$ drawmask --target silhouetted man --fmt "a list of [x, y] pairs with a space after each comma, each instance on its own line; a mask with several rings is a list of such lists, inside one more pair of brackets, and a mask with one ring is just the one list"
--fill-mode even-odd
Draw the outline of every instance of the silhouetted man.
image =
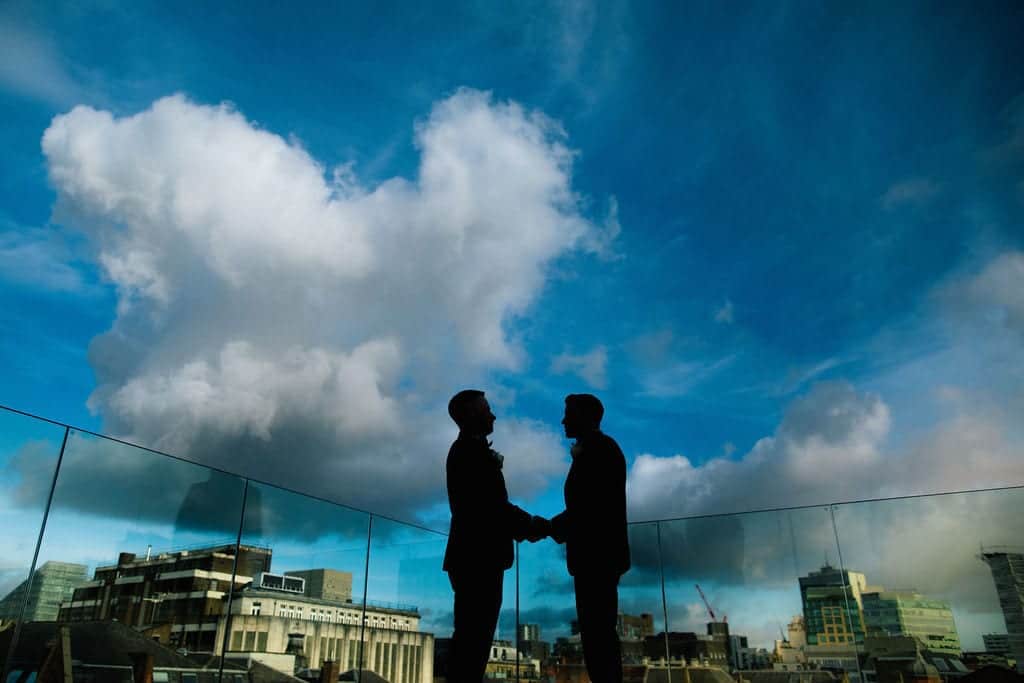
[[567, 569], [574, 578], [578, 619], [585, 662], [591, 683], [622, 683], [621, 647], [616, 628], [618, 605], [617, 587], [620, 577], [630, 568], [630, 561], [626, 520], [626, 462], [618, 443], [599, 430], [604, 408], [597, 397], [589, 394], [572, 394], [565, 398], [565, 414], [562, 422], [567, 437], [577, 439], [571, 450], [572, 462], [564, 487], [565, 511], [550, 519], [550, 534], [555, 541], [566, 545]]
[[463, 390], [449, 401], [448, 412], [460, 429], [458, 439], [452, 444], [447, 461], [447, 488], [452, 518], [444, 562], [454, 593], [454, 626], [448, 676], [449, 683], [480, 683], [483, 677], [501, 606], [504, 571], [512, 566], [514, 559], [514, 540], [538, 540], [546, 534], [547, 521], [531, 515], [509, 502], [502, 470], [502, 455], [491, 449], [487, 437], [492, 432], [495, 418], [482, 390]]

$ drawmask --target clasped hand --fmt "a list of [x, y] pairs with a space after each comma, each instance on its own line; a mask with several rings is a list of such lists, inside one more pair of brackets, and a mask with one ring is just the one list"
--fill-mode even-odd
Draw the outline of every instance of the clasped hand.
[[528, 534], [526, 538], [529, 542], [533, 543], [543, 539], [551, 535], [551, 521], [540, 516], [534, 515], [531, 520]]

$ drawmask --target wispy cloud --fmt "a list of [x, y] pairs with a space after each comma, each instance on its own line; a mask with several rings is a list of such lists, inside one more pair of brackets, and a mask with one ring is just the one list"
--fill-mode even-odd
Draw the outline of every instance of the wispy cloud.
[[715, 311], [714, 318], [715, 322], [723, 324], [732, 324], [734, 321], [734, 306], [731, 300], [726, 300], [722, 306]]
[[922, 206], [927, 204], [939, 194], [941, 187], [937, 182], [927, 178], [910, 178], [895, 183], [889, 187], [879, 200], [881, 205], [885, 210], [890, 211], [907, 206]]
[[604, 389], [607, 385], [607, 372], [608, 354], [605, 346], [599, 345], [587, 353], [578, 355], [565, 352], [554, 357], [550, 365], [551, 372], [558, 374], [572, 373], [584, 380], [591, 387], [597, 389]]
[[87, 295], [93, 287], [86, 282], [79, 268], [75, 266], [71, 251], [61, 237], [52, 230], [41, 228], [30, 228], [11, 229], [0, 232], [0, 278], [54, 292], [70, 292]]
[[641, 386], [640, 395], [651, 398], [673, 398], [685, 395], [695, 387], [735, 361], [737, 355], [731, 354], [720, 358], [707, 361], [678, 361], [663, 367], [654, 369], [646, 373], [641, 379]]
[[73, 77], [63, 57], [54, 42], [34, 31], [0, 16], [0, 43], [3, 47], [0, 62], [0, 86], [22, 96], [43, 101], [54, 106], [65, 106], [81, 100], [82, 89]]

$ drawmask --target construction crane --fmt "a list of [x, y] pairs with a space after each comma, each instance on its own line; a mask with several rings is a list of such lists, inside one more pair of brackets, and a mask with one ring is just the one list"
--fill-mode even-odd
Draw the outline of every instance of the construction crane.
[[[716, 622], [717, 620], [716, 616], [711, 606], [699, 584], [695, 584], [696, 589], [698, 592], [710, 616], [712, 622]], [[722, 620], [724, 624], [727, 620], [727, 616], [725, 616]]]

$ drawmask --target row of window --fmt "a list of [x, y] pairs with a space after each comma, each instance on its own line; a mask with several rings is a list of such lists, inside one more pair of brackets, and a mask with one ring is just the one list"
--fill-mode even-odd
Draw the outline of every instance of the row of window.
[[[414, 683], [419, 680], [421, 673], [422, 645], [388, 643], [365, 643], [369, 650], [366, 654], [367, 667], [394, 683]], [[324, 661], [344, 658], [347, 662], [348, 669], [355, 669], [359, 653], [359, 640], [320, 637], [317, 655], [321, 665]], [[232, 633], [230, 649], [234, 651], [266, 652], [268, 645], [268, 631], [245, 631], [237, 630]], [[307, 635], [305, 639], [305, 651], [311, 654], [316, 641], [313, 636]], [[345, 657], [346, 645], [348, 651]]]
[[[283, 603], [278, 603], [276, 616], [292, 619], [306, 619], [316, 622], [347, 624], [360, 624], [360, 613], [312, 607], [305, 615], [302, 606]], [[392, 616], [369, 615], [364, 618], [364, 622], [371, 627], [388, 628], [399, 630], [410, 630], [412, 626], [409, 619], [402, 619]], [[262, 615], [262, 601], [253, 601], [250, 605], [250, 615], [255, 616]]]

